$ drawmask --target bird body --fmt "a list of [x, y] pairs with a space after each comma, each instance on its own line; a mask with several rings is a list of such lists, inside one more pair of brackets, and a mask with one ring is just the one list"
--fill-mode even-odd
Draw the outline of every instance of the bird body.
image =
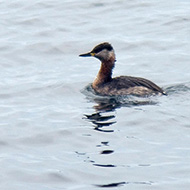
[[142, 78], [138, 77], [126, 76], [122, 76], [114, 78], [112, 78], [112, 72], [115, 65], [115, 53], [111, 44], [105, 42], [98, 45], [90, 52], [83, 54], [79, 56], [86, 57], [92, 56], [97, 58], [101, 61], [101, 65], [100, 69], [96, 78], [92, 83], [92, 87], [97, 94], [105, 96], [129, 95], [143, 96], [156, 95], [166, 95], [166, 93], [158, 86], [149, 80]]

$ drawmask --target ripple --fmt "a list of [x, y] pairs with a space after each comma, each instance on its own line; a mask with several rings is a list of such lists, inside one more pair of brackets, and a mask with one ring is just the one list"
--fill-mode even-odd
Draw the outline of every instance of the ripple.
[[93, 164], [94, 166], [103, 167], [109, 167], [107, 168], [112, 167], [117, 167], [115, 165], [109, 164]]
[[101, 185], [96, 185], [94, 186], [105, 188], [116, 187], [126, 184], [126, 182], [119, 182], [117, 183], [113, 183]]
[[113, 183], [100, 185], [96, 185], [94, 186], [105, 188], [116, 187], [121, 186], [127, 184], [143, 185], [152, 185], [153, 182], [151, 181], [146, 182], [142, 181], [138, 181], [140, 182], [123, 182]]
[[109, 127], [116, 123], [116, 121], [108, 121], [114, 119], [115, 117], [115, 115], [109, 114], [111, 115], [107, 115], [105, 116], [101, 114], [103, 113], [98, 112], [96, 113], [94, 113], [90, 115], [88, 114], [84, 114], [84, 115], [88, 121], [89, 120], [94, 126], [95, 124], [95, 128], [94, 129], [98, 131], [105, 132], [112, 132], [115, 130], [108, 129], [104, 129], [105, 127]]
[[166, 87], [165, 89], [168, 94], [169, 95], [173, 94], [180, 93], [190, 92], [190, 83], [180, 83], [182, 84], [177, 84], [170, 86]]
[[110, 154], [114, 152], [113, 150], [104, 150], [99, 154]]
[[99, 113], [95, 113], [90, 115], [85, 115], [88, 119], [98, 121], [105, 121], [109, 120], [113, 118], [115, 118], [115, 116], [114, 115], [106, 116], [101, 116], [101, 114]]

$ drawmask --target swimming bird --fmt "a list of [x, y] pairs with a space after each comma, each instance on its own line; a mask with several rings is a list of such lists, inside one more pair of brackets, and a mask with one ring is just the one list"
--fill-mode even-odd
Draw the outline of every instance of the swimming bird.
[[101, 66], [97, 76], [93, 82], [92, 87], [96, 93], [96, 94], [106, 96], [128, 95], [144, 96], [157, 95], [166, 95], [166, 93], [158, 86], [154, 83], [149, 80], [142, 78], [138, 77], [126, 76], [122, 76], [114, 78], [112, 78], [112, 72], [114, 68], [116, 60], [115, 53], [113, 48], [111, 44], [107, 42], [104, 42], [94, 47], [91, 51], [87, 53], [81, 54], [78, 56], [85, 57], [94, 57], [100, 60], [101, 62]]

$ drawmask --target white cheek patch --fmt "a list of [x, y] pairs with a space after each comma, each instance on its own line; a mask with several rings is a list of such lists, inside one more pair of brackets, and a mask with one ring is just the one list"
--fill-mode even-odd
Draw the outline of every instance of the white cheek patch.
[[96, 55], [103, 58], [106, 58], [108, 54], [108, 51], [107, 50], [103, 50]]

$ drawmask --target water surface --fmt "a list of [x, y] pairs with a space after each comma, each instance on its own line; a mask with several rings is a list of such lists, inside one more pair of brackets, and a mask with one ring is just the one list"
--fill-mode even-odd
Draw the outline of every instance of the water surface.
[[[147, 0], [143, 1], [122, 1], [118, 0], [95, 2], [86, 1], [80, 2], [75, 0], [67, 1], [2, 1], [0, 8], [1, 19], [0, 24], [0, 73], [0, 166], [1, 170], [0, 179], [0, 185], [2, 190], [18, 190], [23, 189], [32, 190], [79, 189], [83, 190], [94, 189], [149, 189], [153, 190], [178, 189], [188, 190], [190, 185], [190, 130], [189, 116], [190, 112], [190, 58], [189, 54], [190, 2], [186, 0], [158, 1]], [[115, 49], [117, 60], [113, 76], [124, 75], [146, 77], [165, 89], [169, 96], [143, 98], [129, 97], [125, 99], [112, 99], [96, 96], [85, 88], [94, 80], [100, 65], [99, 61], [92, 58], [81, 59], [78, 55], [90, 50], [99, 42], [109, 41]]]

